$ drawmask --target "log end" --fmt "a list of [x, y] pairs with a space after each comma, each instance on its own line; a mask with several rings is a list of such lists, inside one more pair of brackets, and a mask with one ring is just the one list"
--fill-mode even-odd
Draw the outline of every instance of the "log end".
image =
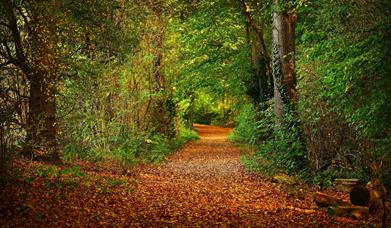
[[362, 206], [368, 206], [368, 203], [369, 205], [371, 195], [369, 189], [364, 186], [360, 186], [360, 185], [352, 188], [352, 189], [350, 192], [350, 200], [353, 205]]

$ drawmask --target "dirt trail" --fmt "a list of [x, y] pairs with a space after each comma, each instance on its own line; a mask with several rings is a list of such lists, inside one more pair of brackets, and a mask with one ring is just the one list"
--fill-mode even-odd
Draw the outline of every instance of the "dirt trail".
[[298, 200], [292, 199], [283, 191], [280, 186], [267, 181], [252, 173], [247, 172], [240, 163], [240, 151], [225, 138], [232, 129], [201, 125], [195, 125], [200, 135], [200, 140], [190, 143], [181, 151], [173, 155], [167, 164], [158, 166], [148, 166], [141, 169], [138, 188], [133, 194], [134, 198], [133, 205], [137, 207], [132, 216], [132, 224], [137, 225], [160, 226], [175, 225], [203, 226], [216, 225], [253, 226], [263, 226], [267, 227], [274, 226], [282, 227], [291, 226], [311, 226], [336, 225], [340, 222], [329, 218], [323, 211], [305, 211], [300, 209], [309, 209], [313, 206], [310, 200]]
[[[299, 199], [286, 193], [281, 185], [272, 183], [267, 179], [245, 170], [240, 162], [240, 151], [225, 138], [231, 129], [201, 125], [196, 125], [200, 135], [200, 140], [189, 143], [180, 151], [172, 155], [166, 163], [155, 165], [141, 165], [131, 172], [124, 173], [117, 167], [107, 164], [92, 163], [82, 160], [76, 162], [84, 175], [50, 175], [42, 173], [38, 176], [34, 170], [42, 170], [43, 164], [24, 160], [19, 162], [20, 170], [24, 170], [21, 176], [0, 190], [0, 227], [160, 227], [208, 227], [212, 226], [279, 227], [324, 227], [357, 226], [358, 223], [347, 218], [329, 217], [326, 212], [318, 209], [312, 203], [311, 191]], [[55, 167], [59, 172], [67, 167]]]

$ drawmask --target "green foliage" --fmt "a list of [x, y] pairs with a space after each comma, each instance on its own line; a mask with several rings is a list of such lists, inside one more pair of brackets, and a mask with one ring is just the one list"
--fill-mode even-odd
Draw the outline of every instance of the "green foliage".
[[95, 161], [109, 159], [120, 160], [122, 167], [131, 167], [143, 160], [151, 162], [160, 162], [170, 151], [169, 141], [160, 135], [141, 135], [133, 134], [131, 137], [130, 134], [127, 138], [117, 139], [118, 141], [107, 144], [107, 147], [90, 147], [86, 149], [79, 150], [79, 145], [68, 145], [67, 149], [64, 153], [64, 157], [69, 159], [80, 158]]
[[[299, 14], [297, 25], [297, 47], [296, 51], [299, 97], [297, 105], [297, 114], [287, 113], [284, 126], [273, 126], [272, 110], [259, 113], [259, 121], [254, 121], [254, 111], [243, 112], [239, 115], [237, 127], [232, 138], [238, 141], [259, 145], [260, 151], [244, 162], [250, 167], [270, 167], [263, 163], [265, 158], [275, 166], [292, 171], [301, 171], [302, 176], [313, 183], [329, 185], [335, 177], [356, 177], [364, 180], [375, 177], [381, 177], [386, 184], [391, 165], [390, 161], [391, 155], [389, 149], [391, 144], [390, 137], [391, 84], [390, 77], [390, 20], [388, 16], [391, 6], [390, 1], [379, 1], [375, 2], [333, 1], [317, 0], [319, 1], [280, 1], [285, 6]], [[272, 9], [266, 4], [259, 18], [269, 15]]]
[[[249, 163], [260, 163], [258, 168], [261, 170], [268, 166], [262, 164], [264, 160], [267, 160], [275, 166], [281, 169], [285, 169], [290, 172], [301, 171], [306, 168], [307, 162], [306, 151], [304, 146], [300, 139], [300, 129], [293, 113], [287, 109], [285, 115], [285, 123], [281, 126], [276, 126], [273, 107], [273, 103], [269, 102], [268, 107], [265, 111], [261, 111], [258, 115], [259, 121], [255, 121], [256, 117], [254, 108], [250, 105], [245, 106], [237, 119], [238, 123], [237, 127], [234, 129], [232, 137], [230, 136], [231, 140], [242, 143], [249, 143], [257, 146], [258, 151], [252, 158], [254, 162], [246, 162]], [[250, 166], [258, 167], [256, 165], [252, 164]]]
[[[64, 155], [65, 159], [81, 158], [96, 161], [107, 159], [117, 159], [123, 167], [130, 167], [142, 161], [153, 162], [160, 162], [179, 144], [174, 141], [177, 130], [174, 122], [178, 108], [180, 118], [186, 110], [186, 106], [180, 106], [171, 101], [175, 90], [174, 84], [178, 71], [173, 65], [179, 57], [177, 47], [178, 34], [172, 31], [177, 25], [175, 20], [170, 20], [164, 15], [157, 15], [150, 3], [140, 4], [133, 4], [129, 2], [115, 1], [113, 2], [102, 2], [91, 8], [78, 7], [77, 3], [71, 6], [72, 18], [89, 36], [92, 47], [85, 52], [76, 53], [71, 59], [72, 67], [77, 70], [73, 77], [65, 77], [60, 90], [62, 95], [59, 99], [59, 111], [61, 118], [61, 140], [65, 146]], [[114, 21], [109, 18], [102, 17], [107, 13], [114, 13]], [[162, 41], [160, 45], [156, 41], [156, 37], [161, 37]], [[102, 27], [94, 27], [100, 23]], [[96, 13], [101, 16], [95, 18]], [[102, 36], [96, 35], [105, 32]]]
[[93, 161], [112, 159], [120, 161], [121, 166], [125, 168], [128, 167], [132, 167], [141, 161], [157, 163], [163, 161], [165, 157], [188, 141], [198, 139], [198, 134], [192, 129], [182, 127], [179, 129], [179, 133], [177, 138], [170, 140], [163, 136], [158, 134], [139, 132], [139, 135], [135, 132], [128, 132], [124, 138], [116, 138], [114, 141], [108, 142], [108, 148], [91, 146], [82, 148], [82, 145], [71, 144], [67, 146], [63, 156], [69, 160], [77, 158], [81, 158]]
[[249, 76], [250, 56], [250, 52], [246, 42], [246, 35], [243, 31], [245, 27], [240, 6], [237, 2], [230, 2], [224, 3], [220, 1], [200, 1], [195, 11], [182, 21], [174, 23], [173, 26], [180, 35], [177, 40], [181, 45], [181, 57], [176, 63], [179, 72], [178, 79], [175, 86], [177, 90], [174, 98], [179, 102], [187, 101], [186, 117], [191, 122], [219, 125], [232, 125], [233, 121], [232, 117], [237, 114], [238, 104], [240, 104], [245, 92], [244, 79]]
[[187, 141], [191, 141], [199, 139], [199, 135], [198, 134], [194, 129], [184, 128], [180, 128], [179, 131], [179, 135], [182, 140]]
[[243, 106], [235, 120], [236, 124], [236, 126], [232, 132], [228, 137], [231, 141], [237, 142], [240, 143], [257, 144], [259, 136], [257, 131], [258, 127], [256, 121], [256, 113], [255, 109], [252, 104], [248, 104]]
[[[260, 145], [259, 155], [270, 158], [278, 167], [286, 168], [288, 172], [303, 172], [307, 167], [307, 156], [305, 148], [300, 138], [300, 131], [299, 124], [296, 119], [293, 113], [289, 109], [285, 109], [285, 123], [281, 126], [271, 126], [275, 129], [273, 130], [269, 128], [273, 133], [270, 138]], [[265, 123], [261, 123], [260, 127], [267, 130], [270, 125], [262, 125]]]
[[120, 186], [124, 186], [128, 183], [127, 180], [128, 179], [108, 179], [106, 182], [105, 187], [111, 188], [113, 187]]
[[[298, 36], [298, 60], [299, 90], [301, 95], [298, 105], [306, 140], [311, 169], [321, 176], [314, 181], [318, 182], [326, 176], [329, 178], [350, 175], [363, 178], [370, 177], [380, 177], [389, 172], [391, 155], [388, 149], [391, 145], [390, 136], [390, 120], [391, 80], [389, 76], [390, 72], [390, 44], [389, 34], [391, 22], [388, 15], [391, 5], [389, 1], [365, 2], [358, 4], [352, 1], [338, 1], [331, 3], [327, 1], [313, 1], [300, 9], [302, 15], [299, 19], [297, 28]], [[384, 164], [381, 171], [371, 168], [376, 164]]]
[[41, 165], [43, 166], [38, 166], [36, 170], [34, 170], [37, 176], [40, 177], [57, 176], [58, 174], [58, 173], [55, 166], [51, 166]]
[[281, 173], [282, 170], [281, 167], [276, 166], [273, 161], [258, 154], [254, 155], [245, 155], [241, 156], [241, 163], [249, 170], [254, 171], [261, 174], [261, 175], [268, 176], [272, 176], [278, 173]]
[[[299, 57], [299, 69], [304, 77], [310, 70], [322, 76], [321, 81], [329, 88], [318, 95], [329, 100], [333, 106], [339, 108], [344, 112], [346, 120], [354, 126], [357, 133], [362, 137], [377, 137], [385, 133], [384, 129], [389, 129], [391, 122], [384, 116], [388, 116], [391, 109], [388, 102], [391, 92], [389, 88], [391, 82], [388, 76], [389, 69], [388, 56], [390, 44], [386, 31], [390, 21], [383, 11], [391, 5], [382, 1], [375, 4], [369, 4], [365, 7], [350, 3], [329, 4], [319, 1], [320, 3], [314, 3], [313, 9], [318, 9], [319, 4], [322, 4], [321, 11], [317, 10], [315, 15], [311, 10], [302, 26], [298, 27], [301, 40], [301, 53]], [[367, 24], [362, 28], [361, 20], [368, 20]], [[332, 18], [337, 19], [332, 23], [323, 23]], [[338, 10], [328, 11], [332, 8]], [[317, 21], [314, 26], [313, 21]], [[309, 66], [313, 67], [304, 69]], [[369, 14], [371, 16], [363, 16]]]
[[[245, 1], [245, 6], [261, 29], [267, 52], [271, 49], [271, 12], [288, 11], [293, 15], [297, 14], [295, 55], [297, 71], [299, 96], [297, 102], [286, 108], [283, 126], [276, 126], [272, 101], [261, 104], [259, 74], [255, 73], [265, 61], [253, 57], [261, 50], [254, 44], [256, 35], [253, 30], [246, 32], [246, 18], [240, 1], [203, 0], [187, 1], [104, 1], [47, 1], [40, 3], [25, 1], [1, 2], [0, 34], [3, 39], [0, 46], [0, 174], [4, 176], [8, 158], [24, 144], [28, 129], [31, 92], [31, 72], [37, 69], [44, 71], [43, 82], [52, 80], [55, 86], [42, 83], [41, 87], [53, 86], [56, 93], [55, 121], [58, 143], [66, 161], [78, 158], [96, 161], [107, 159], [117, 159], [125, 168], [141, 162], [160, 162], [171, 152], [187, 141], [198, 139], [197, 133], [192, 129], [193, 122], [230, 126], [237, 122], [230, 139], [236, 142], [256, 145], [258, 152], [242, 161], [249, 167], [266, 171], [268, 167], [282, 168], [291, 172], [308, 170], [315, 183], [328, 183], [336, 176], [381, 177], [385, 180], [391, 176], [391, 95], [390, 58], [391, 2], [386, 0], [372, 1], [282, 0], [277, 4], [267, 0]], [[53, 176], [53, 168], [38, 168], [37, 177]], [[76, 166], [65, 170], [63, 174], [82, 175]], [[15, 29], [18, 34], [14, 34], [12, 18], [16, 20]], [[249, 104], [249, 94], [257, 107]], [[6, 11], [6, 5], [14, 11]]]
[[60, 172], [61, 175], [69, 175], [77, 177], [81, 177], [86, 175], [82, 172], [82, 171], [80, 166], [73, 166], [69, 168], [62, 169]]

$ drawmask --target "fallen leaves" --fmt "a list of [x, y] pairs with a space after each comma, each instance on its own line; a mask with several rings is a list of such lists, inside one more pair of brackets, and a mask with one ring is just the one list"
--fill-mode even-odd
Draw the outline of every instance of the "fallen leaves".
[[19, 161], [16, 165], [21, 171], [21, 175], [13, 182], [8, 184], [0, 194], [0, 226], [8, 227], [21, 226], [151, 226], [210, 226], [217, 225], [277, 227], [298, 226], [314, 227], [325, 226], [353, 226], [364, 223], [345, 218], [332, 217], [323, 210], [318, 210], [312, 201], [312, 193], [307, 193], [300, 199], [293, 197], [283, 190], [283, 185], [274, 183], [253, 173], [248, 172], [240, 165], [240, 151], [225, 139], [231, 129], [197, 125], [202, 140], [189, 143], [185, 148], [170, 157], [168, 163], [157, 165], [140, 165], [135, 170], [123, 173], [112, 163], [100, 164], [78, 161], [69, 166], [59, 166], [47, 167], [43, 164], [24, 160]]

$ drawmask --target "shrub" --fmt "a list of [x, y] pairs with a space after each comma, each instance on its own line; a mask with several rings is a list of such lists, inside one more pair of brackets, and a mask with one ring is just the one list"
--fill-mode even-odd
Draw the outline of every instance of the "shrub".
[[241, 109], [238, 116], [235, 118], [236, 126], [233, 131], [232, 131], [228, 137], [231, 141], [237, 142], [240, 143], [244, 143], [255, 144], [257, 140], [256, 139], [258, 138], [257, 133], [256, 112], [252, 104], [245, 104]]

